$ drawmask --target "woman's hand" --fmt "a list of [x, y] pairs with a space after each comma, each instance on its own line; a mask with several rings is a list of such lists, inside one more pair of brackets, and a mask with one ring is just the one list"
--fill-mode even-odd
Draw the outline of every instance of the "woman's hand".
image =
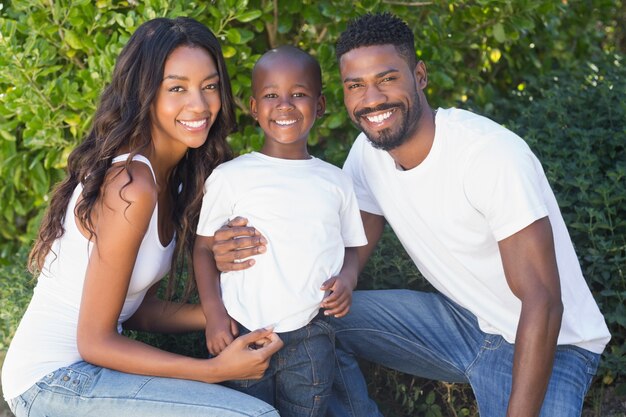
[[247, 269], [255, 263], [254, 259], [245, 259], [255, 255], [265, 253], [267, 241], [255, 228], [247, 226], [248, 220], [242, 217], [236, 217], [215, 232], [214, 239], [214, 243], [211, 249], [214, 255], [215, 262], [219, 271], [223, 272], [227, 272]]
[[270, 357], [283, 347], [283, 342], [272, 329], [259, 329], [239, 337], [224, 349], [220, 355], [210, 360], [214, 362], [216, 367], [211, 376], [213, 378], [219, 374], [219, 380], [223, 381], [228, 380], [255, 379], [260, 379], [269, 365]]

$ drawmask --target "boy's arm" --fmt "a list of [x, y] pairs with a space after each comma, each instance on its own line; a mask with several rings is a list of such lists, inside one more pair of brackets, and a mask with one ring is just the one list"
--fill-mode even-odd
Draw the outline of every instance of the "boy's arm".
[[326, 309], [325, 315], [331, 315], [337, 318], [345, 316], [349, 311], [352, 299], [352, 290], [356, 287], [358, 274], [359, 263], [358, 261], [357, 248], [352, 247], [350, 248], [345, 248], [344, 262], [341, 271], [335, 276], [324, 282], [321, 287], [321, 291], [332, 291], [329, 295], [322, 300], [321, 307]]
[[214, 238], [205, 236], [197, 235], [194, 245], [193, 254], [193, 260], [194, 274], [202, 309], [206, 319], [206, 326], [205, 330], [207, 347], [211, 355], [217, 355], [231, 343], [237, 335], [238, 331], [236, 322], [229, 317], [221, 298], [220, 278], [211, 249]]

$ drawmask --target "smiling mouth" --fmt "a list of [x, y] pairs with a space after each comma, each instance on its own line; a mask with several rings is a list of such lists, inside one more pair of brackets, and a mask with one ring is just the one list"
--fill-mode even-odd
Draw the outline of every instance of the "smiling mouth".
[[178, 120], [179, 123], [185, 127], [191, 129], [197, 129], [205, 127], [208, 123], [208, 119], [204, 119], [192, 121]]
[[369, 122], [375, 124], [380, 124], [386, 120], [390, 118], [395, 111], [395, 109], [391, 109], [393, 110], [386, 111], [382, 113], [373, 116], [369, 115], [364, 115], [363, 117]]
[[294, 124], [298, 121], [295, 119], [291, 120], [275, 120], [274, 122], [280, 126], [289, 126]]

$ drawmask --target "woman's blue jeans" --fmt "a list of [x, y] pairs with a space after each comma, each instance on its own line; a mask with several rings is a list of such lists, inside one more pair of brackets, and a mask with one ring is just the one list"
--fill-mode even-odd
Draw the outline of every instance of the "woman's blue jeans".
[[44, 377], [23, 394], [9, 401], [10, 408], [17, 417], [42, 417], [46, 416], [67, 417], [87, 416], [110, 417], [128, 416], [133, 417], [174, 417], [178, 416], [191, 417], [279, 417], [278, 413], [269, 405], [257, 399], [220, 385], [177, 379], [154, 377], [122, 373], [83, 362], [78, 362], [68, 367], [62, 368]]
[[[428, 293], [405, 290], [383, 290], [379, 291], [356, 291], [353, 295], [353, 303], [349, 315], [331, 321], [335, 331], [338, 365], [328, 417], [358, 417], [381, 416], [376, 404], [368, 397], [366, 384], [356, 361], [357, 357], [406, 373], [430, 379], [471, 384], [481, 417], [500, 417], [506, 414], [511, 387], [514, 345], [507, 343], [501, 336], [483, 333], [479, 328], [476, 318], [469, 312], [438, 293]], [[541, 417], [579, 417], [582, 411], [583, 400], [598, 366], [600, 355], [572, 346], [565, 345], [557, 348], [551, 379], [541, 412]]]

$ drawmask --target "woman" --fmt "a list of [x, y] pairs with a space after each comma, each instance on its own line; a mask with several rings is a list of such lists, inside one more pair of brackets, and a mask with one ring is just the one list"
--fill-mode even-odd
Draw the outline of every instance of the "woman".
[[200, 206], [204, 181], [214, 167], [232, 156], [225, 139], [234, 126], [233, 101], [226, 68], [218, 41], [205, 26], [189, 18], [167, 19], [161, 17], [138, 27], [119, 56], [110, 85], [105, 89], [90, 134], [69, 156], [67, 178], [55, 190], [29, 260], [31, 268], [40, 272], [34, 295], [8, 351], [2, 372], [3, 393], [16, 416], [204, 416], [277, 416], [277, 412], [263, 402], [212, 383], [233, 379], [261, 378], [270, 358], [283, 344], [273, 331], [264, 328], [239, 338], [215, 359], [197, 359], [166, 352], [120, 335], [121, 327], [159, 332], [180, 332], [205, 329], [205, 319], [199, 305], [162, 302], [155, 294], [161, 278], [169, 271], [169, 295], [172, 291], [176, 273], [189, 258]]

